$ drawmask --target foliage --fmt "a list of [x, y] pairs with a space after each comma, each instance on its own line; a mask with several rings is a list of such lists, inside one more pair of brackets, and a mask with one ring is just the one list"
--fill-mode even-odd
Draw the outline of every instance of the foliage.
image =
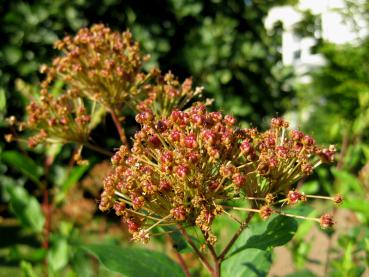
[[[0, 52], [3, 56], [1, 67], [2, 75], [0, 84], [6, 91], [10, 110], [16, 107], [20, 108], [21, 104], [15, 96], [15, 80], [20, 78], [28, 82], [36, 82], [38, 78], [36, 71], [40, 65], [49, 61], [50, 55], [54, 53], [51, 48], [52, 43], [57, 39], [82, 27], [94, 23], [105, 22], [115, 29], [130, 28], [135, 36], [142, 44], [143, 50], [150, 53], [152, 57], [152, 64], [159, 64], [164, 72], [174, 68], [181, 79], [192, 75], [195, 82], [203, 84], [209, 96], [214, 97], [218, 106], [244, 119], [250, 120], [256, 124], [264, 117], [283, 112], [288, 105], [288, 99], [291, 95], [283, 85], [288, 73], [283, 71], [280, 62], [280, 55], [277, 51], [276, 38], [267, 35], [262, 21], [271, 7], [288, 1], [272, 1], [274, 2], [254, 1], [245, 2], [236, 0], [228, 1], [155, 1], [145, 2], [115, 0], [102, 2], [81, 0], [77, 1], [50, 1], [40, 0], [31, 2], [19, 1], [5, 2], [1, 10], [1, 35], [8, 43], [1, 45]], [[162, 7], [156, 13], [151, 12], [158, 6]]]

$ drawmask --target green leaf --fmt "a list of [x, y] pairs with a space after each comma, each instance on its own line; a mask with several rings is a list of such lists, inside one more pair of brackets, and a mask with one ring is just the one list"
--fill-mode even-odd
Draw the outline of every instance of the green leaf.
[[77, 276], [81, 276], [85, 277], [96, 276], [96, 274], [94, 274], [93, 268], [92, 261], [89, 256], [86, 255], [86, 251], [81, 248], [77, 248], [74, 254], [73, 253], [73, 258], [71, 259], [71, 263], [73, 268], [77, 274]]
[[271, 251], [266, 251], [258, 249], [248, 249], [238, 254], [231, 257], [223, 262], [221, 269], [222, 276], [242, 277], [245, 276], [251, 277], [255, 276], [260, 277], [265, 275], [266, 277], [272, 263], [271, 255]]
[[15, 46], [6, 46], [3, 50], [5, 59], [10, 65], [14, 65], [21, 60], [22, 56], [22, 50], [19, 48]]
[[85, 172], [89, 169], [89, 165], [83, 165], [75, 167], [74, 167], [66, 178], [62, 183], [61, 186], [64, 192], [66, 192], [73, 186], [78, 182]]
[[11, 208], [23, 226], [30, 227], [36, 232], [40, 233], [43, 229], [45, 219], [43, 214], [39, 203], [35, 197], [31, 195], [22, 187], [14, 184], [7, 186], [7, 190], [10, 195], [10, 201], [9, 201]]
[[[67, 240], [62, 237], [56, 236], [52, 238], [52, 243], [50, 251], [48, 253], [48, 261], [49, 269], [52, 273], [62, 269], [63, 267], [67, 265], [68, 261], [68, 250], [69, 248]], [[54, 274], [49, 274], [52, 275]]]
[[0, 116], [1, 116], [5, 115], [6, 111], [7, 104], [6, 103], [6, 95], [5, 90], [1, 88], [0, 91]]
[[[193, 248], [189, 245], [182, 235], [178, 229], [172, 226], [163, 226], [159, 228], [165, 232], [170, 232], [169, 234], [173, 242], [173, 246], [178, 252], [183, 253], [192, 253], [194, 252]], [[202, 242], [198, 240], [198, 238], [192, 235], [191, 234], [191, 229], [194, 230], [191, 228], [186, 229], [189, 233], [189, 235], [197, 247], [201, 246]]]
[[343, 193], [344, 195], [346, 191], [350, 188], [351, 188], [355, 191], [361, 193], [363, 193], [363, 189], [357, 177], [347, 171], [339, 170], [332, 168], [332, 172], [335, 177], [339, 182], [341, 185], [340, 187], [342, 195]]
[[234, 249], [229, 256], [233, 256], [235, 254], [243, 251], [249, 248], [254, 248], [262, 250], [265, 250], [271, 247], [281, 246], [285, 244], [292, 239], [297, 230], [298, 225], [296, 220], [292, 218], [283, 216], [275, 216], [267, 221], [257, 224], [250, 226], [250, 228], [245, 230], [234, 245]]
[[367, 220], [369, 217], [369, 202], [368, 200], [355, 198], [350, 198], [352, 199], [345, 199], [342, 204], [342, 207], [350, 210], [353, 211], [361, 213], [366, 216]]
[[113, 245], [86, 245], [84, 248], [98, 258], [103, 265], [111, 271], [123, 274], [128, 277], [145, 276], [158, 277], [162, 276], [164, 277], [171, 276], [176, 277], [185, 275], [179, 265], [170, 259], [164, 254], [145, 249], [126, 247], [126, 248]]
[[40, 181], [39, 178], [44, 174], [43, 171], [42, 167], [38, 166], [31, 158], [27, 157], [16, 151], [6, 151], [2, 153], [2, 159], [7, 163], [20, 171], [26, 176], [32, 180], [32, 181], [38, 185], [40, 185]]
[[316, 277], [314, 276], [316, 275], [309, 270], [306, 269], [299, 271], [286, 275], [285, 277]]
[[23, 276], [26, 277], [37, 277], [37, 275], [33, 268], [31, 263], [25, 261], [21, 261], [20, 266], [20, 267], [22, 270]]

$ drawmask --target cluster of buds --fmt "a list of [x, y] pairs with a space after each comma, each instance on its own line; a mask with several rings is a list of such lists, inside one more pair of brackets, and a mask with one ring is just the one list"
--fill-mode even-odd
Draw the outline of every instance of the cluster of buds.
[[139, 44], [132, 39], [132, 34], [128, 31], [122, 33], [114, 32], [100, 23], [89, 28], [82, 28], [75, 37], [68, 36], [54, 44], [56, 48], [62, 51], [65, 55], [55, 58], [51, 67], [43, 66], [41, 71], [48, 74], [42, 85], [45, 89], [56, 80], [60, 80], [72, 88], [76, 95], [82, 95], [101, 104], [109, 111], [119, 114], [126, 105], [135, 111], [140, 111], [150, 108], [155, 114], [166, 115], [174, 108], [182, 108], [194, 97], [201, 93], [201, 88], [192, 89], [192, 82], [189, 78], [181, 85], [172, 73], [168, 73], [163, 76], [159, 69], [155, 68], [147, 73], [143, 72], [142, 68], [149, 57], [141, 52]]
[[181, 84], [175, 76], [170, 72], [162, 76], [158, 70], [154, 70], [150, 73], [154, 77], [152, 81], [144, 86], [145, 91], [147, 94], [147, 98], [140, 102], [136, 107], [137, 111], [140, 112], [150, 110], [158, 117], [164, 117], [169, 116], [172, 110], [177, 109], [182, 110], [192, 99], [201, 95], [203, 87], [192, 88], [192, 79], [188, 78]]
[[[183, 109], [191, 99], [201, 94], [202, 88], [192, 88], [192, 79], [187, 79], [182, 84], [170, 73], [162, 75], [159, 69], [153, 69], [147, 73], [141, 70], [148, 58], [140, 50], [139, 44], [133, 40], [130, 31], [121, 33], [115, 32], [101, 24], [91, 26], [91, 28], [82, 28], [74, 37], [68, 36], [54, 44], [64, 54], [54, 59], [51, 66], [42, 65], [41, 72], [47, 74], [41, 85], [41, 96], [39, 101], [32, 102], [27, 109], [29, 116], [27, 127], [41, 132], [30, 139], [30, 144], [34, 145], [45, 139], [72, 142], [84, 141], [89, 132], [88, 124], [91, 117], [85, 113], [84, 103], [91, 107], [98, 107], [111, 114], [116, 125], [120, 125], [120, 117], [127, 106], [137, 113], [150, 109], [157, 116], [167, 116], [174, 108]], [[122, 141], [126, 141], [122, 130], [121, 135]]]
[[255, 129], [246, 129], [247, 138], [242, 141], [240, 148], [240, 162], [247, 173], [248, 185], [243, 188], [247, 196], [264, 198], [271, 193], [275, 195], [288, 192], [296, 182], [302, 178], [311, 174], [316, 167], [323, 163], [330, 163], [334, 161], [335, 147], [321, 148], [316, 145], [314, 139], [300, 131], [296, 130], [288, 131], [289, 123], [281, 118], [272, 118], [270, 129], [264, 132], [259, 132]]
[[211, 223], [216, 216], [222, 213], [226, 207], [221, 204], [226, 200], [242, 199], [250, 201], [251, 211], [258, 212], [265, 219], [274, 212], [274, 199], [289, 191], [286, 201], [290, 204], [305, 200], [306, 196], [290, 189], [301, 178], [310, 174], [315, 167], [324, 162], [332, 161], [334, 149], [322, 149], [315, 145], [314, 140], [298, 131], [287, 132], [288, 123], [280, 118], [272, 120], [271, 128], [265, 132], [259, 132], [255, 129], [239, 129], [235, 127], [236, 119], [229, 115], [224, 116], [219, 112], [208, 112], [203, 104], [197, 103], [186, 111], [173, 110], [169, 116], [158, 119], [149, 109], [136, 115], [136, 120], [143, 128], [134, 136], [134, 144], [131, 150], [124, 146], [112, 158], [114, 172], [106, 177], [100, 205], [101, 210], [115, 209], [117, 215], [122, 216], [127, 223], [135, 239], [148, 240], [149, 230], [158, 225], [171, 225], [198, 226], [203, 232], [210, 243], [214, 243], [216, 239], [211, 232]]
[[48, 74], [41, 86], [46, 88], [56, 80], [60, 80], [72, 87], [77, 95], [83, 95], [90, 99], [97, 101], [109, 111], [120, 112], [124, 105], [132, 99], [136, 100], [140, 94], [142, 85], [149, 76], [141, 72], [142, 63], [149, 58], [142, 54], [138, 43], [133, 41], [131, 33], [127, 31], [123, 33], [114, 32], [100, 23], [89, 28], [83, 28], [73, 37], [67, 36], [62, 40], [56, 42], [54, 47], [63, 52], [63, 55], [54, 59], [52, 66], [48, 67], [44, 65], [42, 72]]
[[59, 142], [63, 143], [70, 142], [74, 142], [82, 144], [87, 141], [91, 128], [91, 115], [82, 98], [75, 99], [70, 97], [69, 93], [58, 96], [55, 96], [49, 93], [45, 90], [42, 89], [40, 99], [37, 101], [32, 101], [27, 107], [28, 117], [26, 123], [27, 128], [38, 131], [38, 133], [27, 140], [30, 147], [35, 147], [37, 144], [46, 140], [53, 142]]
[[[126, 147], [122, 147], [111, 160], [115, 170], [104, 180], [104, 191], [101, 198], [100, 209], [105, 210], [113, 207], [118, 215], [121, 215], [128, 224], [135, 238], [146, 239], [150, 228], [161, 224], [182, 224], [186, 226], [197, 225], [206, 235], [210, 243], [214, 243], [215, 239], [210, 230], [213, 219], [222, 212], [222, 208], [216, 203], [225, 199], [230, 199], [234, 194], [234, 182], [239, 186], [243, 186], [244, 180], [238, 169], [231, 161], [238, 159], [239, 139], [234, 127], [235, 119], [228, 115], [224, 117], [218, 112], [207, 112], [204, 104], [196, 104], [186, 112], [175, 110], [168, 117], [157, 120], [149, 110], [137, 115], [136, 120], [142, 125], [142, 129], [135, 135], [133, 148], [129, 151]], [[145, 230], [145, 228], [152, 220], [155, 224]]]

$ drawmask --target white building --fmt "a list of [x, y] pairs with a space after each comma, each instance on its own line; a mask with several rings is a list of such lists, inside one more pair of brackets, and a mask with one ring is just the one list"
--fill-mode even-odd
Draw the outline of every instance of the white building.
[[[354, 43], [369, 34], [366, 20], [358, 13], [354, 13], [350, 17], [343, 15], [349, 11], [344, 0], [300, 0], [296, 7], [288, 6], [276, 7], [271, 9], [265, 21], [265, 25], [267, 29], [271, 29], [278, 21], [282, 22], [283, 26], [282, 43], [281, 48], [283, 63], [284, 65], [293, 66], [297, 75], [302, 76], [314, 67], [324, 65], [324, 58], [319, 54], [312, 53], [312, 49], [316, 44], [316, 39], [320, 38], [326, 41], [338, 44], [350, 43]], [[313, 37], [302, 37], [297, 35], [294, 31], [295, 26], [303, 19], [303, 12], [308, 10], [320, 20], [321, 30], [316, 31]], [[304, 78], [300, 81], [308, 82], [308, 78]], [[361, 2], [365, 2], [365, 0], [356, 0], [357, 3]]]

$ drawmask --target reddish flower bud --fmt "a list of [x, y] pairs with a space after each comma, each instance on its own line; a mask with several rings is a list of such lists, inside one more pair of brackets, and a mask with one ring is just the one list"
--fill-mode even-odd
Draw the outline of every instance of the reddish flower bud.
[[336, 204], [341, 204], [343, 201], [343, 196], [339, 194], [335, 195], [333, 199]]
[[311, 137], [307, 135], [305, 135], [301, 140], [302, 143], [307, 146], [311, 146], [315, 144], [315, 140]]
[[226, 165], [221, 165], [220, 170], [220, 174], [224, 177], [229, 177], [234, 173], [236, 169], [234, 165], [230, 164]]
[[202, 136], [205, 141], [211, 145], [214, 145], [216, 142], [216, 134], [212, 131], [210, 130], [206, 130], [202, 132]]
[[245, 140], [241, 143], [240, 148], [242, 153], [246, 155], [251, 154], [253, 151], [253, 147], [248, 140]]
[[126, 204], [123, 202], [115, 202], [114, 205], [114, 209], [116, 213], [116, 215], [121, 216], [126, 208]]
[[245, 185], [246, 181], [246, 177], [242, 174], [238, 173], [236, 173], [232, 176], [232, 180], [235, 185], [239, 187], [243, 187], [241, 186]]
[[284, 120], [281, 118], [272, 118], [271, 123], [271, 127], [274, 128], [278, 128], [283, 127], [284, 123]]
[[309, 163], [305, 163], [301, 165], [301, 170], [302, 170], [304, 174], [309, 175], [311, 175], [313, 173], [313, 169], [314, 169], [312, 165]]
[[182, 206], [178, 206], [180, 207], [173, 208], [171, 211], [172, 216], [177, 220], [180, 221], [182, 221], [186, 219], [186, 212], [184, 207]]
[[165, 121], [161, 121], [159, 120], [156, 125], [156, 127], [157, 131], [161, 133], [166, 131], [167, 129], [167, 125]]
[[203, 124], [204, 120], [204, 116], [196, 114], [192, 116], [192, 122], [197, 125], [200, 126]]
[[300, 192], [296, 191], [289, 191], [288, 196], [287, 194], [287, 198], [288, 204], [294, 204], [298, 202], [302, 198], [302, 194]]
[[144, 198], [142, 196], [134, 195], [134, 194], [131, 196], [132, 202], [134, 209], [138, 209], [142, 207], [144, 204]]
[[137, 122], [141, 124], [146, 124], [152, 121], [154, 117], [152, 111], [148, 110], [144, 111], [136, 115], [135, 119], [136, 121]]
[[229, 115], [226, 115], [224, 118], [224, 123], [229, 126], [233, 126], [236, 122], [236, 120], [233, 116]]
[[278, 146], [276, 149], [277, 151], [277, 155], [282, 158], [284, 158], [284, 159], [288, 157], [288, 150], [287, 148], [282, 146]]
[[198, 162], [200, 158], [200, 157], [199, 153], [195, 152], [191, 152], [187, 154], [187, 158], [190, 163], [194, 164]]
[[221, 184], [217, 181], [211, 181], [209, 185], [209, 187], [211, 190], [215, 190], [219, 188], [220, 186], [219, 185]]
[[186, 166], [184, 165], [181, 165], [177, 166], [175, 171], [176, 171], [177, 176], [181, 178], [182, 179], [183, 179], [190, 173], [190, 169]]
[[332, 227], [335, 223], [333, 219], [333, 216], [329, 214], [325, 214], [320, 217], [320, 225], [322, 229], [326, 229]]
[[159, 186], [159, 190], [162, 191], [168, 190], [171, 189], [172, 186], [170, 182], [166, 180], [161, 180]]
[[130, 219], [127, 220], [128, 229], [129, 233], [133, 233], [137, 232], [140, 226], [138, 223]]
[[156, 190], [157, 192], [157, 186], [152, 183], [154, 182], [147, 180], [143, 182], [142, 187], [143, 191], [149, 194], [153, 194]]
[[269, 206], [265, 205], [260, 208], [260, 213], [259, 211], [260, 217], [264, 220], [265, 220], [269, 218], [273, 212], [272, 208]]
[[157, 135], [154, 135], [149, 138], [149, 143], [152, 147], [157, 148], [160, 146], [161, 146], [161, 142]]
[[266, 138], [265, 143], [266, 146], [270, 148], [273, 148], [275, 145], [275, 139], [271, 137], [267, 137], [269, 138]]
[[303, 137], [304, 135], [301, 131], [295, 130], [291, 130], [290, 133], [291, 138], [296, 141], [300, 141]]
[[196, 148], [197, 146], [196, 135], [192, 133], [191, 134], [185, 137], [184, 139], [184, 143], [185, 147], [190, 148]]
[[181, 132], [177, 130], [173, 130], [171, 134], [171, 137], [173, 141], [180, 141], [181, 136]]
[[320, 157], [322, 162], [325, 163], [330, 163], [334, 161], [335, 151], [336, 153], [335, 147], [331, 145], [329, 149], [324, 149], [319, 153], [318, 154]]
[[209, 114], [211, 118], [214, 122], [219, 122], [221, 121], [223, 117], [221, 113], [219, 112], [213, 112], [209, 113]]
[[161, 162], [167, 164], [171, 164], [173, 161], [173, 152], [169, 151], [165, 151], [167, 152], [164, 152], [160, 158]]

